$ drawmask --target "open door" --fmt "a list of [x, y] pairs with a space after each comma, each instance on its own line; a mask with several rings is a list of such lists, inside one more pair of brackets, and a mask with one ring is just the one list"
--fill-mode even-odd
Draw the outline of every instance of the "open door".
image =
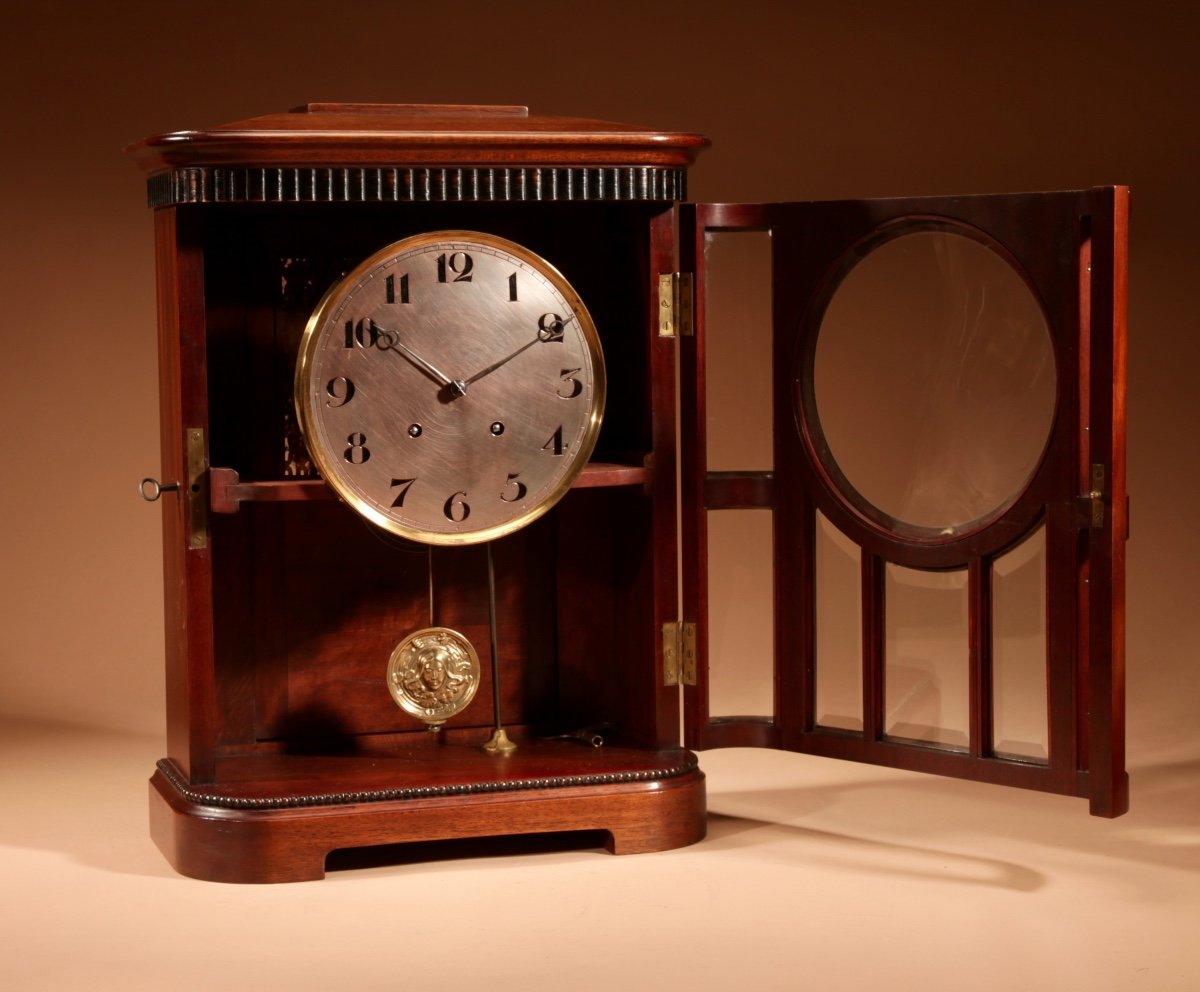
[[696, 623], [697, 684], [685, 688], [685, 731], [689, 747], [768, 746], [1089, 798], [1093, 814], [1119, 816], [1129, 804], [1124, 759], [1125, 326], [1126, 188], [1043, 194], [756, 205], [688, 204], [680, 208], [681, 267], [695, 273], [695, 334], [681, 339], [683, 590], [685, 622]]

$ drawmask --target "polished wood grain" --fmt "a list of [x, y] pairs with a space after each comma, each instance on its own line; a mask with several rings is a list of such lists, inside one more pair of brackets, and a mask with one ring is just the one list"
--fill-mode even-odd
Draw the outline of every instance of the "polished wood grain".
[[1116, 816], [1129, 809], [1129, 784], [1125, 766], [1125, 621], [1126, 599], [1125, 554], [1129, 532], [1126, 439], [1128, 266], [1129, 189], [1120, 186], [1098, 194], [1099, 205], [1090, 214], [1090, 346], [1089, 435], [1092, 462], [1106, 465], [1110, 471], [1104, 496], [1104, 525], [1088, 529], [1088, 579], [1092, 600], [1089, 616], [1087, 669], [1090, 730], [1087, 745], [1089, 787], [1093, 814]]
[[525, 165], [594, 165], [688, 167], [709, 143], [701, 134], [666, 132], [630, 125], [577, 118], [512, 113], [509, 107], [497, 112], [485, 107], [439, 109], [430, 106], [315, 103], [288, 113], [272, 114], [204, 129], [183, 131], [152, 137], [131, 146], [128, 151], [147, 172], [188, 165], [213, 166], [238, 165], [297, 167], [386, 166], [417, 165], [428, 168], [482, 164]]
[[[215, 757], [216, 687], [213, 672], [211, 557], [209, 548], [189, 549], [186, 501], [182, 493], [162, 501], [164, 560], [167, 739], [168, 755], [200, 780], [211, 775]], [[202, 225], [197, 217], [168, 210], [155, 215], [155, 235], [158, 290], [161, 445], [161, 478], [169, 480], [186, 479], [186, 430], [206, 423], [208, 411]]]
[[[278, 479], [248, 482], [242, 482], [239, 473], [231, 468], [214, 467], [209, 470], [210, 506], [214, 513], [236, 513], [242, 502], [282, 502], [338, 499], [337, 495], [320, 479]], [[601, 462], [589, 462], [572, 484], [572, 488], [624, 486], [646, 486], [651, 472], [645, 465], [625, 465]]]
[[[522, 108], [313, 105], [296, 112], [148, 139], [131, 151], [150, 176], [158, 233], [164, 480], [183, 479], [186, 430], [204, 433], [209, 519], [204, 548], [186, 545], [185, 499], [164, 497], [169, 750], [151, 785], [153, 835], [178, 871], [203, 878], [260, 882], [320, 877], [328, 851], [340, 847], [508, 833], [604, 830], [616, 851], [658, 850], [696, 841], [704, 832], [704, 786], [693, 757], [679, 749], [678, 690], [662, 684], [661, 627], [676, 618], [674, 342], [656, 336], [656, 275], [676, 265], [671, 185], [644, 170], [684, 170], [706, 142], [698, 136], [529, 114]], [[437, 229], [484, 230], [522, 243], [551, 261], [584, 297], [600, 331], [612, 388], [594, 459], [550, 515], [494, 544], [498, 648], [492, 656], [484, 550], [478, 548], [427, 549], [378, 535], [313, 476], [291, 406], [293, 369], [300, 334], [322, 295], [354, 262], [407, 235]], [[482, 666], [476, 701], [435, 736], [393, 704], [385, 683], [387, 658], [404, 635], [430, 624], [452, 626], [476, 646]], [[515, 756], [499, 761], [478, 749], [493, 728], [492, 693], [498, 677], [499, 715], [520, 746]], [[468, 192], [511, 182], [517, 202], [486, 202]], [[272, 199], [267, 177], [284, 175], [296, 196]], [[425, 183], [423, 202], [401, 202], [404, 181]], [[603, 748], [544, 740], [601, 734]], [[343, 196], [318, 196], [321, 183], [344, 182]]]
[[313, 757], [230, 759], [222, 763], [222, 784], [198, 793], [182, 785], [174, 769], [164, 762], [150, 781], [151, 835], [177, 872], [194, 877], [225, 882], [284, 882], [323, 878], [327, 856], [335, 849], [461, 838], [590, 830], [604, 831], [606, 848], [615, 854], [649, 853], [700, 841], [705, 831], [703, 776], [687, 751], [650, 752], [525, 742], [515, 755], [503, 759], [472, 749], [451, 747], [414, 755], [403, 750], [357, 758]]

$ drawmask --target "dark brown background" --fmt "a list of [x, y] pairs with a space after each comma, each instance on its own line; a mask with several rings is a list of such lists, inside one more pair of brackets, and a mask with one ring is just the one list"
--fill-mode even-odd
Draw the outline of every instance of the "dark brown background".
[[0, 53], [3, 150], [0, 187], [4, 321], [0, 400], [0, 716], [159, 732], [162, 724], [159, 513], [136, 496], [136, 482], [158, 470], [152, 242], [142, 177], [120, 149], [144, 135], [246, 118], [314, 100], [522, 103], [539, 113], [589, 116], [706, 133], [715, 143], [691, 175], [693, 199], [787, 199], [1060, 188], [1122, 182], [1134, 186], [1130, 332], [1130, 450], [1133, 540], [1129, 556], [1129, 691], [1132, 764], [1170, 761], [1195, 751], [1189, 736], [1200, 695], [1196, 501], [1199, 400], [1193, 377], [1200, 355], [1193, 298], [1200, 255], [1192, 233], [1200, 214], [1192, 189], [1200, 164], [1196, 123], [1198, 19], [1186, 3], [866, 3], [834, 5], [613, 2], [589, 6], [547, 2], [212, 2], [202, 4], [27, 2], [6, 11]]

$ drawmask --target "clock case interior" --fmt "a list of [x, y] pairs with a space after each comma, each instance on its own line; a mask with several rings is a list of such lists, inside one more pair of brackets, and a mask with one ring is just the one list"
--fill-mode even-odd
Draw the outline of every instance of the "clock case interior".
[[[543, 738], [602, 726], [604, 737], [641, 744], [659, 743], [639, 710], [637, 682], [652, 670], [652, 631], [653, 523], [645, 463], [653, 450], [649, 360], [644, 337], [649, 217], [662, 207], [584, 204], [324, 206], [316, 244], [310, 206], [240, 207], [204, 221], [210, 464], [236, 471], [239, 485], [272, 484], [284, 492], [290, 477], [283, 444], [298, 337], [327, 286], [382, 244], [428, 230], [470, 228], [499, 234], [551, 259], [583, 296], [602, 332], [606, 363], [620, 373], [620, 393], [608, 404], [589, 476], [548, 517], [494, 542], [503, 718], [510, 735]], [[384, 534], [336, 499], [245, 500], [236, 512], [210, 516], [220, 752], [347, 753], [396, 744], [435, 750], [485, 739], [491, 729], [491, 670], [485, 548], [428, 548]], [[476, 703], [434, 737], [380, 692], [383, 660], [405, 633], [432, 624], [450, 626], [464, 634], [481, 652], [483, 675]], [[303, 440], [293, 433], [290, 444], [302, 458]]]
[[[775, 592], [775, 712], [771, 717], [714, 718], [708, 705], [704, 518], [739, 506], [779, 511], [782, 499], [822, 485], [780, 464], [774, 472], [710, 473], [703, 463], [703, 313], [690, 339], [686, 288], [665, 334], [662, 315], [681, 295], [662, 288], [661, 277], [685, 268], [702, 284], [707, 229], [829, 229], [844, 239], [934, 207], [934, 201], [826, 208], [817, 216], [682, 204], [684, 177], [704, 139], [591, 122], [526, 117], [518, 108], [388, 108], [312, 105], [304, 111], [146, 141], [132, 150], [151, 174], [158, 262], [163, 479], [185, 482], [177, 499], [164, 494], [168, 752], [151, 779], [151, 834], [178, 871], [203, 878], [248, 882], [319, 878], [331, 850], [428, 839], [594, 829], [618, 852], [659, 850], [692, 842], [704, 835], [704, 781], [689, 747], [763, 744], [1092, 797], [1094, 811], [1114, 816], [1125, 804], [1120, 729], [1119, 638], [1077, 594], [1054, 601], [1077, 639], [1060, 671], [1070, 685], [1053, 696], [1055, 740], [1072, 737], [1043, 767], [1002, 760], [976, 738], [966, 755], [885, 741], [878, 725], [856, 734], [822, 732], [803, 687], [812, 661], [796, 644], [811, 619], [793, 585], [804, 578], [804, 534], [777, 527], [776, 563], [801, 563]], [[290, 401], [296, 350], [307, 319], [328, 286], [378, 248], [409, 235], [443, 229], [480, 230], [523, 244], [557, 267], [585, 300], [601, 335], [610, 393], [596, 452], [574, 487], [548, 515], [493, 544], [502, 718], [519, 750], [504, 758], [480, 750], [493, 728], [486, 554], [482, 547], [429, 549], [380, 534], [310, 472]], [[389, 653], [409, 632], [433, 624], [456, 628], [477, 647], [483, 680], [474, 703], [435, 735], [394, 705], [383, 681]], [[1070, 502], [1070, 567], [1089, 567], [1102, 595], [1118, 581], [1123, 505], [1123, 433], [1105, 433], [1120, 465], [1105, 495], [1112, 511], [1097, 535], [1074, 524], [1078, 492], [1037, 497]], [[1071, 227], [1082, 200], [941, 201], [971, 222], [1029, 229], [1034, 240], [1046, 224]], [[776, 434], [788, 434], [791, 345], [778, 344], [775, 364]], [[774, 293], [780, 318], [820, 294], [820, 279], [798, 297], [777, 274]], [[1078, 291], [1078, 257], [1037, 271]], [[1083, 701], [1107, 685], [1112, 702], [1097, 719], [1085, 719]], [[870, 554], [904, 558], [911, 549], [868, 540]], [[1121, 355], [1110, 346], [1090, 351], [1101, 374]], [[1064, 425], [1062, 460], [1079, 455]], [[1119, 230], [1108, 239], [1108, 258], [1123, 251]]]

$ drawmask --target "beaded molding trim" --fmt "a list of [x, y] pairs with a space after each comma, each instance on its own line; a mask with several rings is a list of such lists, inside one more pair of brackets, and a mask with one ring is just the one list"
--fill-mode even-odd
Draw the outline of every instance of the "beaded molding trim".
[[184, 799], [191, 804], [221, 808], [260, 810], [440, 798], [456, 796], [514, 792], [544, 789], [660, 781], [688, 774], [698, 768], [698, 760], [693, 754], [686, 752], [679, 763], [661, 769], [524, 779], [501, 780], [464, 784], [278, 797], [231, 797], [206, 793], [190, 788], [170, 758], [157, 761], [157, 769]]
[[151, 208], [200, 203], [432, 202], [639, 201], [676, 201], [686, 199], [686, 169], [641, 167], [558, 168], [275, 168], [184, 167], [152, 175], [148, 181], [148, 203]]

